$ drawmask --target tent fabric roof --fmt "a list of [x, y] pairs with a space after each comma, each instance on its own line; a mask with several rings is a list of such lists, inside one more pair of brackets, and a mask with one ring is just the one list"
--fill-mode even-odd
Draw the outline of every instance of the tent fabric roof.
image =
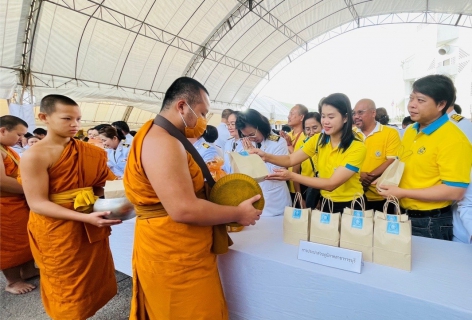
[[203, 83], [210, 93], [214, 110], [250, 105], [262, 87], [282, 68], [302, 54], [327, 40], [340, 34], [357, 28], [382, 23], [419, 22], [437, 23], [472, 27], [472, 2], [467, 0], [263, 0], [202, 0], [198, 1], [172, 0], [127, 0], [117, 1], [93, 0], [0, 0], [0, 98], [11, 98], [19, 83], [32, 85], [37, 101], [45, 94], [61, 92], [83, 102], [103, 101], [131, 105], [152, 112], [157, 112], [165, 91], [176, 78], [184, 75], [194, 77]]

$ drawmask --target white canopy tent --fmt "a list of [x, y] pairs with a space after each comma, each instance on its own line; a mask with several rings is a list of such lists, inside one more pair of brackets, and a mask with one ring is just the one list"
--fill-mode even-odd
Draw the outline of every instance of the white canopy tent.
[[280, 70], [307, 51], [332, 38], [361, 27], [397, 23], [434, 23], [472, 28], [472, 2], [468, 0], [212, 0], [158, 0], [0, 0], [0, 98], [9, 99], [16, 93], [21, 97], [23, 89], [32, 90], [36, 100], [49, 93], [63, 93], [82, 103], [95, 103], [98, 108], [103, 108], [103, 103], [123, 105], [121, 119], [127, 120], [131, 113], [127, 106], [147, 111], [150, 117], [158, 111], [165, 91], [176, 78], [184, 75], [196, 78], [206, 86], [212, 100], [212, 112], [216, 113], [225, 108], [240, 110], [243, 106], [255, 107], [254, 101], [260, 91]]

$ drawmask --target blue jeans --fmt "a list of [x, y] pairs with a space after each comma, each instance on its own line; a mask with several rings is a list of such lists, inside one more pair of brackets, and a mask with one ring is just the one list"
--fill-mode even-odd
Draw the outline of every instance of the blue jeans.
[[411, 222], [412, 226], [412, 235], [417, 236], [451, 241], [453, 237], [452, 213], [450, 210], [449, 212], [441, 213], [436, 214], [430, 217], [420, 217], [422, 218], [414, 217], [410, 217]]

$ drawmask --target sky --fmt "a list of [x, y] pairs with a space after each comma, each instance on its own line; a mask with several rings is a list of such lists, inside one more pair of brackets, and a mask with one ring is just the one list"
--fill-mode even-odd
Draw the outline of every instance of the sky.
[[346, 33], [328, 41], [309, 51], [288, 65], [271, 80], [261, 92], [259, 96], [267, 96], [289, 104], [302, 103], [310, 109], [316, 109], [320, 99], [332, 93], [339, 92], [346, 94], [350, 99], [353, 108], [357, 101], [363, 98], [369, 98], [375, 101], [377, 107], [385, 107], [391, 113], [391, 105], [400, 101], [404, 95], [404, 86], [401, 62], [414, 53], [419, 43], [416, 32], [417, 24], [401, 24], [399, 25], [386, 25], [362, 28]]

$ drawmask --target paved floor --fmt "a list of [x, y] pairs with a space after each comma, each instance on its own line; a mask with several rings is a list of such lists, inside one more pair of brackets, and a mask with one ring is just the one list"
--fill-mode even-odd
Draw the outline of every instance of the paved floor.
[[[5, 286], [5, 279], [2, 274], [0, 277], [0, 320], [43, 320], [50, 319], [45, 312], [41, 300], [39, 286], [39, 278], [30, 281], [39, 287], [27, 294], [21, 295], [15, 295], [7, 293], [3, 289]], [[116, 271], [116, 275], [118, 286], [118, 294], [110, 301], [90, 319], [95, 320], [128, 320], [132, 288], [132, 279], [128, 276], [120, 272]]]

